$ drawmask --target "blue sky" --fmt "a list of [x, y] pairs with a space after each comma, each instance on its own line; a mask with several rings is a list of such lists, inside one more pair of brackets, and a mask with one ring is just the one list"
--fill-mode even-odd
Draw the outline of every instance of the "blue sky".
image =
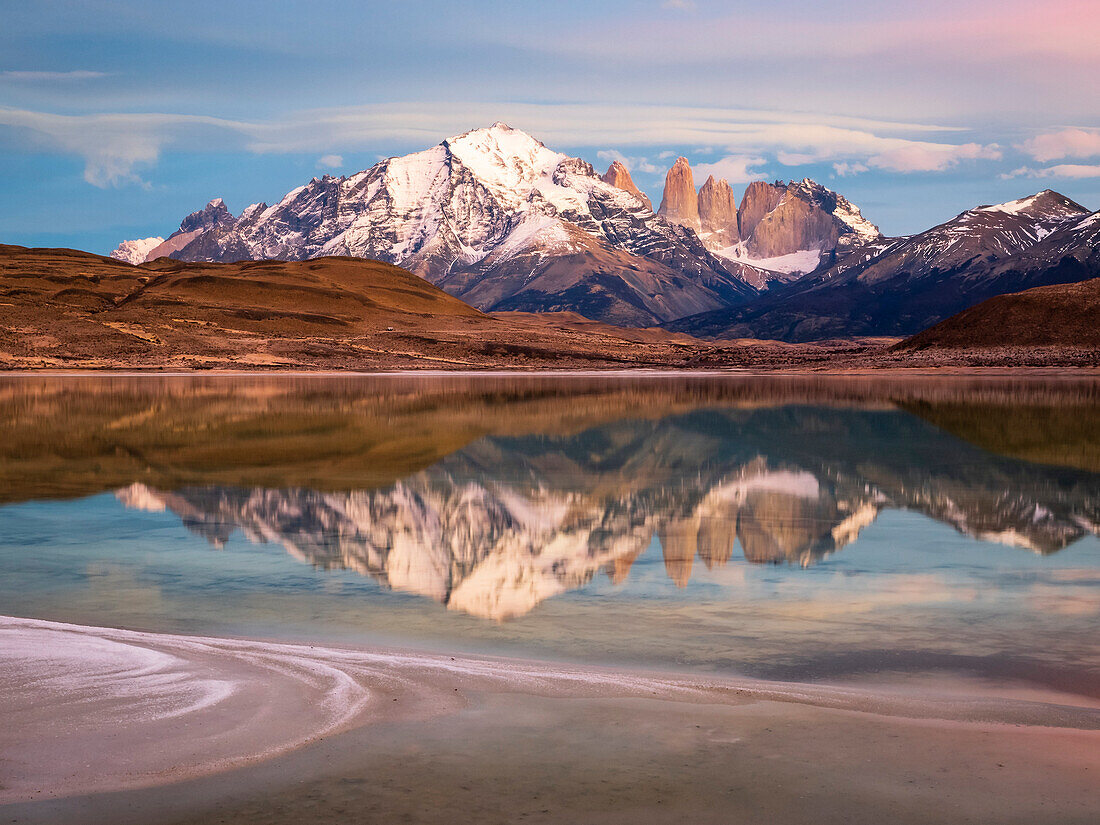
[[1100, 6], [1095, 0], [870, 2], [709, 2], [702, 0], [511, 2], [207, 2], [0, 0], [0, 242], [71, 246], [106, 253], [124, 238], [169, 234], [184, 215], [220, 195], [234, 212], [255, 201], [273, 202], [314, 175], [349, 173], [498, 119], [525, 129], [557, 150], [579, 155], [603, 170], [614, 156], [626, 159], [638, 184], [658, 201], [664, 171], [677, 154], [688, 156], [699, 185], [710, 172], [729, 178], [738, 195], [747, 180], [812, 177], [847, 195], [889, 235], [918, 231], [975, 204], [1011, 199], [1050, 186], [1094, 209], [1100, 206]]

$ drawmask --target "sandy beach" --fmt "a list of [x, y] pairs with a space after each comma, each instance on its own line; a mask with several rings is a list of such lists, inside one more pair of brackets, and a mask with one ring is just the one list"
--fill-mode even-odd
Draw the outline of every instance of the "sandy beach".
[[[935, 779], [980, 805], [999, 805], [1038, 782], [1048, 790], [1027, 800], [1039, 822], [1051, 811], [1063, 822], [1100, 810], [1094, 779], [1100, 771], [1100, 704], [1093, 699], [1035, 689], [1022, 693], [947, 678], [922, 684], [803, 684], [579, 667], [516, 660], [444, 656], [404, 651], [311, 646], [137, 632], [4, 617], [0, 622], [0, 654], [6, 702], [0, 714], [1, 802], [16, 822], [47, 821], [67, 810], [66, 821], [128, 821], [120, 812], [142, 810], [133, 800], [165, 799], [196, 781], [219, 783], [232, 775], [236, 805], [251, 776], [266, 777], [264, 795], [292, 792], [306, 782], [324, 784], [362, 771], [366, 753], [393, 748], [425, 755], [425, 739], [437, 740], [435, 759], [470, 746], [473, 760], [495, 762], [534, 731], [558, 742], [563, 763], [547, 770], [575, 772], [617, 741], [627, 764], [640, 753], [623, 741], [648, 730], [648, 758], [683, 765], [684, 748], [704, 751], [716, 771], [724, 760], [796, 764], [816, 780], [841, 769], [866, 771], [870, 790], [919, 770], [945, 773]], [[476, 776], [523, 770], [524, 760], [548, 758], [555, 748], [494, 766], [478, 765]], [[992, 766], [1005, 792], [997, 799], [973, 779]], [[239, 821], [282, 821], [276, 814], [293, 808], [265, 805]], [[288, 765], [312, 765], [289, 786], [272, 779]], [[216, 791], [195, 796], [192, 790], [179, 821], [194, 813], [195, 799], [218, 799]], [[837, 724], [868, 731], [865, 736], [834, 739]], [[708, 822], [703, 797], [680, 799]], [[437, 767], [422, 776], [424, 788], [435, 787]], [[502, 737], [491, 747], [471, 744], [484, 737]], [[594, 731], [609, 728], [610, 739], [593, 740]], [[921, 811], [920, 794], [904, 803]], [[511, 794], [504, 793], [493, 804], [506, 805]]]

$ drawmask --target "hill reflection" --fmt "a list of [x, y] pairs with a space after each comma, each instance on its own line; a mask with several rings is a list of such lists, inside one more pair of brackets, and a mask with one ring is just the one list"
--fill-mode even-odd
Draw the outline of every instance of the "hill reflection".
[[628, 579], [633, 562], [657, 539], [669, 579], [686, 586], [696, 563], [715, 569], [740, 556], [750, 563], [810, 565], [854, 543], [885, 508], [918, 511], [979, 541], [996, 542], [1048, 555], [1100, 529], [1100, 476], [1087, 470], [1040, 465], [988, 452], [900, 408], [882, 404], [834, 405], [800, 402], [727, 405], [710, 400], [703, 404], [666, 404], [672, 411], [634, 418], [627, 409], [604, 411], [605, 421], [570, 433], [536, 420], [523, 434], [485, 434], [401, 479], [368, 489], [328, 489], [299, 485], [156, 484], [138, 480], [115, 493], [127, 507], [171, 511], [189, 528], [219, 547], [238, 529], [253, 542], [281, 544], [293, 556], [320, 569], [350, 569], [377, 580], [385, 586], [431, 598], [457, 611], [495, 620], [521, 616], [549, 597], [583, 586], [601, 572], [617, 583]]

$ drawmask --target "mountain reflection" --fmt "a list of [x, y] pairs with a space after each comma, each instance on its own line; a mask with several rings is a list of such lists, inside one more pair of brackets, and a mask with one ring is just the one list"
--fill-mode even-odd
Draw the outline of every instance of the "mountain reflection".
[[697, 562], [714, 569], [740, 554], [750, 563], [810, 565], [852, 543], [884, 508], [916, 510], [976, 539], [1051, 553], [1100, 528], [1100, 476], [1087, 471], [1043, 466], [993, 455], [898, 409], [862, 409], [790, 405], [755, 409], [698, 409], [653, 420], [618, 420], [569, 435], [485, 436], [423, 469], [378, 489], [347, 490], [199, 485], [163, 489], [137, 482], [116, 492], [126, 507], [172, 511], [187, 527], [219, 547], [238, 529], [251, 541], [280, 544], [295, 557], [321, 569], [351, 569], [392, 588], [419, 594], [471, 615], [498, 620], [524, 615], [548, 597], [585, 585], [601, 572], [618, 584], [629, 576], [632, 564], [657, 538], [669, 579], [685, 587]]

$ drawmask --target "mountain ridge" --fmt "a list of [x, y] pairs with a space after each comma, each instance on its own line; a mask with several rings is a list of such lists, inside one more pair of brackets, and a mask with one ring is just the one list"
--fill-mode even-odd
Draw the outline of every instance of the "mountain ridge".
[[1084, 207], [1049, 189], [1007, 203], [978, 206], [916, 235], [887, 239], [848, 199], [810, 179], [749, 183], [739, 204], [728, 183], [711, 175], [697, 192], [688, 159], [679, 157], [668, 172], [663, 200], [656, 214], [622, 162], [614, 161], [602, 176], [586, 161], [553, 151], [526, 133], [499, 122], [446, 139], [432, 148], [387, 160], [347, 177], [322, 176], [288, 192], [276, 205], [253, 204], [234, 217], [219, 197], [185, 218], [171, 236], [122, 242], [113, 257], [132, 262], [164, 256], [190, 261], [307, 260], [325, 256], [369, 258], [400, 265], [483, 311], [572, 312], [618, 326], [656, 326], [712, 338], [763, 338], [799, 342], [858, 336], [908, 336], [994, 295], [1045, 284], [1081, 280], [1100, 274], [1098, 231], [1073, 226], [1090, 215]]
[[[642, 198], [603, 180], [587, 162], [552, 151], [531, 136], [500, 122], [447, 139], [431, 149], [381, 161], [370, 169], [345, 177], [322, 176], [290, 192], [277, 205], [254, 204], [234, 218], [219, 199], [183, 220], [180, 230], [155, 251], [183, 260], [212, 262], [251, 259], [303, 260], [330, 254], [369, 258], [400, 265], [485, 311], [525, 309], [595, 313], [599, 319], [642, 326], [750, 299], [757, 291], [738, 275], [746, 267], [724, 263], [703, 247], [697, 236], [658, 218]], [[557, 265], [565, 255], [572, 257], [568, 266]]]
[[1081, 205], [1049, 189], [1018, 200], [972, 208], [924, 232], [898, 239], [882, 239], [859, 247], [796, 282], [770, 291], [748, 307], [714, 311], [669, 323], [668, 328], [706, 337], [756, 336], [798, 342], [818, 340], [839, 335], [912, 335], [990, 297], [1043, 285], [1079, 281], [1100, 274], [1100, 222]]

